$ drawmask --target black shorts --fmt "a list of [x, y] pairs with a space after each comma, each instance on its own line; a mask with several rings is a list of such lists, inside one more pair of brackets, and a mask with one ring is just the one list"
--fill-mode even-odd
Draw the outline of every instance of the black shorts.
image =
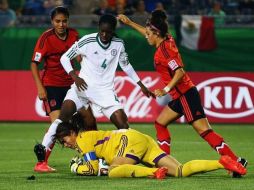
[[60, 87], [46, 86], [47, 96], [47, 100], [45, 101], [43, 101], [46, 113], [46, 115], [49, 115], [49, 113], [56, 110], [60, 110], [61, 108], [61, 106], [68, 90], [71, 88], [69, 87]]
[[190, 123], [190, 124], [195, 121], [202, 118], [206, 118], [203, 107], [201, 103], [201, 101], [199, 93], [195, 86], [194, 87], [190, 89], [184, 94], [177, 99], [173, 100], [174, 101], [169, 102], [168, 106], [174, 111], [180, 114], [181, 116], [184, 115], [188, 123]]

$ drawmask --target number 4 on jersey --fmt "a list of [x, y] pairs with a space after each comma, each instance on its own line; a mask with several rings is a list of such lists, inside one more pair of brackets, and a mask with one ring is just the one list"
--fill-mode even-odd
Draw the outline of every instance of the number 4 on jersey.
[[102, 62], [101, 67], [105, 69], [107, 67], [106, 63], [106, 59], [104, 59], [103, 64]]

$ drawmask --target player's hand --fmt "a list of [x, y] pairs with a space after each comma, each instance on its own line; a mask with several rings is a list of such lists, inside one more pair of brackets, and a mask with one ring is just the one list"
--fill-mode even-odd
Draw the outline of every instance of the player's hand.
[[154, 93], [149, 90], [141, 81], [140, 81], [136, 83], [140, 86], [141, 90], [143, 93], [144, 94], [148, 97], [152, 97], [155, 98], [155, 97]]
[[72, 173], [77, 173], [77, 170], [80, 164], [81, 166], [83, 163], [83, 162], [82, 158], [80, 158], [77, 156], [76, 156], [72, 158], [70, 162], [70, 168]]
[[79, 91], [83, 91], [87, 89], [87, 85], [85, 81], [83, 80], [85, 79], [83, 79], [78, 76], [74, 79], [74, 81]]
[[82, 91], [87, 89], [87, 85], [84, 79], [80, 78], [75, 72], [73, 69], [69, 74], [70, 74], [70, 75], [74, 81], [79, 91]]
[[154, 93], [149, 90], [149, 89], [144, 86], [145, 87], [141, 87], [141, 89], [143, 93], [144, 94], [148, 97], [156, 98], [154, 97], [156, 97]]
[[120, 14], [117, 16], [117, 19], [121, 21], [123, 23], [127, 25], [128, 25], [132, 22], [131, 21], [126, 15]]
[[160, 97], [166, 95], [167, 93], [165, 90], [161, 89], [156, 89], [154, 92], [154, 93], [156, 97]]
[[42, 86], [38, 88], [38, 96], [40, 100], [47, 100], [47, 93], [45, 87]]

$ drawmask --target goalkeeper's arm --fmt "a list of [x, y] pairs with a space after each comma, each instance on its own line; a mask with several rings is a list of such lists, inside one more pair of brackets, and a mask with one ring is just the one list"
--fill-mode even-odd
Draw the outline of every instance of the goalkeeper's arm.
[[97, 176], [98, 172], [98, 168], [99, 168], [98, 164], [98, 160], [90, 160], [92, 161], [88, 161], [83, 164], [78, 166], [76, 170], [76, 173], [79, 175], [94, 176], [94, 175]]
[[96, 175], [98, 174], [99, 166], [98, 161], [96, 157], [95, 152], [89, 152], [84, 155], [84, 161], [80, 158], [76, 157], [72, 158], [71, 162], [70, 163], [70, 168], [72, 173], [75, 173], [79, 175]]

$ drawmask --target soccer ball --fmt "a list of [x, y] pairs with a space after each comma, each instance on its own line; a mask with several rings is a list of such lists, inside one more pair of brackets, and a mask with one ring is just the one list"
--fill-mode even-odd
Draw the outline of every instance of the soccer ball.
[[106, 160], [100, 159], [99, 160], [99, 165], [98, 176], [104, 176], [108, 175], [108, 169], [109, 167], [105, 161]]

